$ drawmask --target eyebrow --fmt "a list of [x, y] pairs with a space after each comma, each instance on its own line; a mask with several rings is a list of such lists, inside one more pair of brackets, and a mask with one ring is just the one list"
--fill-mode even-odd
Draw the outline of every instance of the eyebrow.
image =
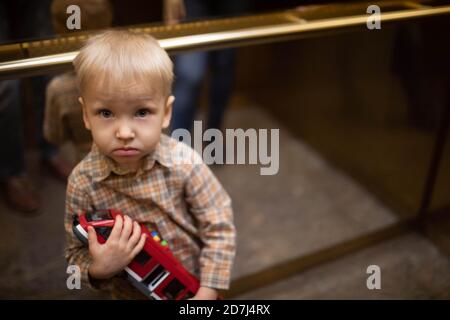
[[135, 97], [127, 99], [120, 99], [110, 98], [106, 98], [99, 96], [94, 97], [99, 101], [108, 103], [112, 101], [123, 100], [128, 102], [137, 101], [147, 100], [151, 101], [155, 101], [155, 99], [151, 96], [147, 96]]
[[[134, 106], [130, 106], [129, 109], [131, 111], [135, 111], [143, 109], [147, 109], [153, 112], [158, 110], [158, 106], [153, 105], [155, 104], [144, 105], [140, 105], [138, 104]], [[104, 109], [110, 110], [115, 109], [110, 107], [112, 106], [108, 106], [108, 103], [104, 103], [106, 102], [102, 100], [101, 105], [96, 105], [91, 107], [94, 112], [97, 112]], [[136, 101], [137, 103], [137, 99], [132, 101]]]

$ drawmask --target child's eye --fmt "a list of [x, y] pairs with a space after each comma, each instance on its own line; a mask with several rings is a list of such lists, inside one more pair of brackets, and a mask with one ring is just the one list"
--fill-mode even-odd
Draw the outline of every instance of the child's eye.
[[104, 118], [110, 118], [114, 115], [113, 114], [110, 110], [105, 109], [101, 109], [98, 113], [99, 114]]
[[143, 108], [144, 109], [139, 109], [136, 113], [136, 117], [138, 117], [142, 118], [148, 116], [150, 114], [150, 110]]

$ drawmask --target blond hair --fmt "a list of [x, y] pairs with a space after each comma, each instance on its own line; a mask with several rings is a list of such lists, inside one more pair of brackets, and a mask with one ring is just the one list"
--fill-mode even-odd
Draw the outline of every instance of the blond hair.
[[90, 38], [73, 61], [78, 80], [79, 89], [81, 94], [85, 91], [88, 85], [94, 83], [100, 83], [104, 88], [108, 88], [113, 92], [117, 92], [117, 90], [126, 90], [130, 85], [138, 83], [144, 85], [151, 90], [156, 90], [161, 92], [166, 99], [171, 93], [171, 89], [173, 80], [173, 63], [165, 50], [161, 48], [157, 40], [148, 35], [129, 31], [124, 31], [110, 30]]

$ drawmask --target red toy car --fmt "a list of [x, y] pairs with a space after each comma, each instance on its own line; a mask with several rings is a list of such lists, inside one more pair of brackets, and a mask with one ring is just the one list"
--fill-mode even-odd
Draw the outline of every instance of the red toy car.
[[[143, 249], [131, 262], [125, 269], [127, 277], [136, 288], [151, 299], [162, 300], [178, 300], [187, 299], [195, 295], [199, 288], [199, 280], [185, 269], [174, 256], [170, 250], [166, 241], [161, 239], [156, 231], [149, 231], [145, 226], [141, 224], [141, 228], [142, 232], [147, 234], [147, 238]], [[117, 215], [122, 215], [121, 211], [113, 210], [97, 210], [99, 211], [85, 212], [80, 215], [74, 215], [73, 220], [73, 233], [86, 245], [88, 245], [88, 236], [87, 229], [89, 225], [95, 228], [99, 243], [105, 243], [110, 234]]]

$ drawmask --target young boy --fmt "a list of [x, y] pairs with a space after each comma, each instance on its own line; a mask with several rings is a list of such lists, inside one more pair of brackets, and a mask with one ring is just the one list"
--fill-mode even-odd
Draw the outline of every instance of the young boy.
[[[141, 235], [137, 221], [157, 230], [168, 243], [174, 254], [183, 265], [200, 279], [200, 288], [194, 299], [217, 299], [218, 289], [228, 289], [231, 269], [235, 251], [235, 232], [230, 198], [207, 166], [201, 162], [200, 156], [183, 143], [162, 134], [162, 129], [169, 127], [174, 97], [170, 94], [173, 77], [171, 60], [155, 39], [149, 36], [125, 31], [108, 31], [90, 39], [74, 60], [78, 83], [85, 127], [92, 132], [93, 144], [90, 153], [79, 163], [70, 176], [67, 189], [65, 226], [68, 240], [66, 254], [69, 264], [80, 266], [84, 282], [94, 288], [109, 290], [115, 298], [139, 298], [143, 297], [123, 277], [123, 270], [144, 246], [145, 237]], [[72, 233], [72, 215], [94, 209], [118, 209], [126, 213], [124, 219], [118, 218], [107, 242], [102, 245], [98, 243], [93, 229], [89, 228], [89, 250]], [[182, 150], [181, 154], [192, 161], [179, 161], [174, 150]]]

